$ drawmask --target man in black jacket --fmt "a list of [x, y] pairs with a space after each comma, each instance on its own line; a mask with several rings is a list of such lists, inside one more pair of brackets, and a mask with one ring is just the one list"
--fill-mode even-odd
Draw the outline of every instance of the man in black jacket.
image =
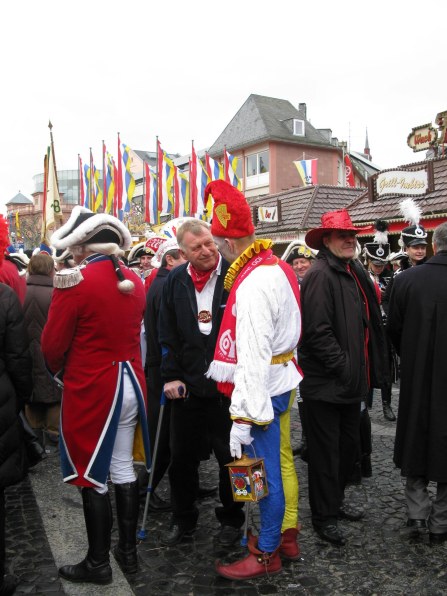
[[300, 392], [304, 401], [309, 452], [308, 472], [309, 478], [309, 496], [314, 529], [322, 539], [337, 545], [345, 545], [345, 539], [337, 524], [339, 518], [358, 520], [364, 514], [343, 504], [344, 490], [355, 460], [360, 421], [361, 401], [366, 399], [369, 386], [382, 386], [387, 369], [384, 332], [378, 303], [373, 285], [366, 271], [356, 259], [356, 233], [363, 230], [354, 227], [346, 210], [323, 214], [321, 227], [308, 231], [305, 241], [308, 246], [319, 251], [316, 261], [304, 279], [301, 288], [301, 299], [303, 319], [303, 332], [299, 350], [299, 361], [305, 377], [300, 385]]
[[[429, 527], [430, 543], [437, 544], [447, 541], [447, 452], [446, 395], [447, 373], [444, 347], [447, 328], [447, 224], [443, 223], [436, 228], [433, 234], [433, 250], [435, 254], [425, 264], [411, 267], [396, 276], [390, 300], [388, 320], [388, 332], [401, 360], [401, 376], [398, 417], [394, 450], [394, 462], [406, 479], [405, 492], [407, 507], [407, 526], [416, 529]], [[426, 487], [430, 481], [438, 484], [435, 498], [431, 499]]]
[[[180, 253], [177, 241], [173, 238], [162, 243], [157, 251], [154, 258], [160, 266], [147, 294], [144, 323], [147, 346], [145, 368], [147, 387], [149, 436], [151, 444], [151, 453], [154, 453], [154, 446], [160, 412], [160, 402], [163, 386], [160, 370], [162, 355], [159, 339], [159, 315], [163, 288], [170, 271], [186, 261]], [[171, 511], [170, 503], [161, 499], [154, 491], [163, 477], [169, 465], [170, 457], [169, 442], [170, 402], [165, 405], [160, 431], [157, 450], [157, 455], [152, 481], [152, 491], [149, 508], [153, 511]], [[146, 487], [143, 485], [140, 491], [146, 498]]]
[[[5, 595], [13, 594], [16, 586], [16, 577], [9, 575], [5, 575], [5, 500], [4, 489], [17, 483], [26, 475], [27, 467], [23, 430], [19, 417], [19, 412], [24, 407], [24, 402], [29, 400], [32, 390], [31, 361], [23, 319], [23, 313], [16, 293], [5, 284], [0, 283], [0, 594]], [[4, 251], [8, 243], [7, 225], [5, 220], [0, 214], [0, 271], [3, 267]]]
[[238, 539], [244, 519], [241, 503], [234, 503], [226, 464], [232, 461], [229, 445], [230, 432], [232, 423], [229, 414], [230, 400], [218, 393], [215, 381], [204, 377], [214, 356], [215, 345], [227, 297], [223, 287], [223, 282], [228, 266], [219, 254], [207, 224], [199, 220], [189, 220], [178, 229], [177, 238], [181, 253], [188, 263], [180, 266], [170, 273], [164, 285], [159, 320], [159, 337], [163, 352], [161, 370], [166, 398], [171, 400], [171, 457], [169, 475], [173, 513], [171, 527], [161, 540], [164, 545], [172, 546], [195, 530], [198, 518], [198, 510], [195, 503], [199, 487], [199, 464], [203, 456], [203, 443], [210, 445], [219, 463], [219, 495], [223, 507], [216, 508], [216, 515], [221, 525], [218, 541], [223, 545], [231, 545]]

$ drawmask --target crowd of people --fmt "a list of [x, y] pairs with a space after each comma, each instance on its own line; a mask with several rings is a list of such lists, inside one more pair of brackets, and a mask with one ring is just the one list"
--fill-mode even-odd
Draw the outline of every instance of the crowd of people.
[[[5, 572], [5, 488], [21, 480], [43, 455], [31, 456], [27, 428], [41, 446], [58, 445], [63, 480], [80, 489], [89, 549], [81, 562], [60, 567], [59, 575], [70, 582], [111, 583], [110, 551], [113, 514], [108, 488], [114, 485], [118, 535], [113, 554], [124, 573], [138, 571], [136, 530], [142, 502], [148, 497], [152, 512], [171, 511], [170, 527], [160, 536], [160, 543], [167, 548], [193, 536], [199, 522], [201, 495], [219, 491], [215, 513], [219, 528], [216, 539], [222, 547], [231, 547], [240, 539], [245, 519], [244, 503], [236, 499], [227, 465], [247, 454], [263, 458], [269, 491], [259, 502], [261, 523], [258, 535], [248, 534], [248, 554], [230, 565], [216, 561], [216, 572], [227, 579], [244, 580], [282, 572], [281, 559], [299, 560], [298, 480], [293, 457], [299, 454], [307, 463], [312, 524], [318, 538], [341, 547], [347, 542], [337, 520], [361, 521], [364, 512], [345, 501], [345, 488], [353, 478], [371, 476], [371, 425], [369, 414], [375, 389], [380, 390], [384, 417], [389, 423], [397, 420], [391, 404], [391, 385], [401, 377], [394, 460], [406, 479], [407, 526], [428, 529], [432, 544], [447, 541], [447, 498], [445, 409], [443, 395], [447, 373], [442, 365], [442, 335], [447, 323], [447, 222], [438, 226], [433, 233], [433, 257], [427, 260], [428, 233], [420, 223], [420, 211], [410, 199], [401, 207], [409, 225], [401, 231], [399, 252], [390, 253], [386, 222], [377, 220], [373, 241], [360, 246], [356, 234], [372, 231], [354, 226], [346, 209], [324, 213], [319, 227], [312, 229], [281, 258], [275, 254], [270, 240], [256, 238], [249, 205], [241, 192], [222, 180], [211, 182], [205, 192], [214, 199], [211, 223], [187, 217], [171, 239], [159, 237], [132, 246], [128, 229], [115, 217], [76, 206], [67, 222], [53, 233], [50, 248], [43, 245], [28, 257], [9, 246], [7, 223], [0, 215], [0, 582], [0, 594], [13, 594], [17, 581]], [[200, 487], [200, 462], [215, 456], [219, 471], [219, 487]], [[296, 399], [301, 423], [301, 444], [293, 448], [289, 429]], [[165, 502], [154, 491], [167, 473], [171, 500]], [[437, 482], [436, 499], [432, 503], [426, 488], [429, 481]]]

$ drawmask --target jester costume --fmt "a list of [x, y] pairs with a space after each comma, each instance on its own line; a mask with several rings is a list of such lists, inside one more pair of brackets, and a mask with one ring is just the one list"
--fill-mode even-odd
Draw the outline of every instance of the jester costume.
[[241, 419], [252, 422], [253, 449], [246, 449], [249, 454], [264, 458], [270, 495], [260, 501], [261, 517], [261, 527], [258, 544], [260, 550], [271, 552], [278, 548], [281, 538], [281, 529], [296, 528], [298, 519], [298, 485], [290, 445], [290, 409], [294, 396], [294, 390], [302, 378], [293, 360], [293, 351], [298, 342], [300, 330], [299, 289], [293, 270], [271, 252], [271, 241], [259, 240], [250, 245], [231, 266], [225, 278], [225, 286], [230, 292], [216, 347], [215, 356], [208, 374], [217, 381], [220, 390], [231, 398], [230, 414], [233, 420]]

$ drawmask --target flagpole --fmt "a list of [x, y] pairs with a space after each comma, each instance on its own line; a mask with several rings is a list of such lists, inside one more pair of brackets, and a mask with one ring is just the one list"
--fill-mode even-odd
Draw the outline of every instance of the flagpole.
[[51, 147], [53, 162], [54, 166], [57, 189], [59, 189], [59, 188], [56, 163], [53, 138], [52, 130], [53, 126], [51, 122], [50, 120], [48, 126], [50, 130], [50, 135]]

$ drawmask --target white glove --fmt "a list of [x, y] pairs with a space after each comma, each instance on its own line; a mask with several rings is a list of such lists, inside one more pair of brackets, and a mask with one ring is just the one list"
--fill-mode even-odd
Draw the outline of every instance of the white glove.
[[242, 454], [241, 445], [249, 445], [254, 440], [251, 436], [251, 424], [247, 424], [235, 422], [233, 422], [232, 427], [230, 433], [230, 452], [232, 456], [240, 459]]

